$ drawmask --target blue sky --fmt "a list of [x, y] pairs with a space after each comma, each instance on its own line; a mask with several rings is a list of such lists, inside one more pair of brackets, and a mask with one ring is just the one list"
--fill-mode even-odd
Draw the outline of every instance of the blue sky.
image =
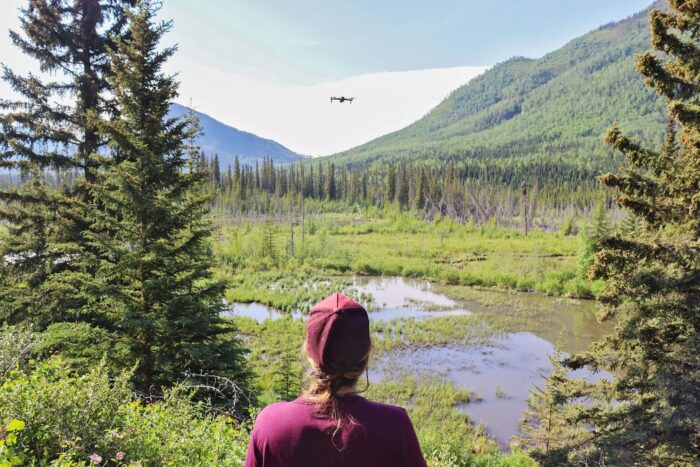
[[[626, 17], [649, 6], [651, 0], [249, 0], [165, 0], [161, 18], [174, 20], [174, 29], [164, 40], [164, 45], [179, 44], [179, 51], [167, 65], [167, 72], [177, 73], [181, 84], [178, 102], [195, 108], [227, 124], [275, 140], [302, 154], [324, 155], [348, 149], [405, 126], [422, 117], [452, 91], [489, 67], [514, 56], [538, 57], [603, 24]], [[0, 61], [20, 72], [35, 70], [35, 64], [12, 46], [6, 34], [0, 34]], [[0, 32], [18, 28], [17, 10], [29, 0], [0, 0]], [[328, 96], [343, 95], [356, 97], [352, 104], [330, 104]], [[8, 98], [12, 91], [0, 81], [0, 98]]]
[[648, 6], [652, 0], [288, 0], [166, 0], [163, 15], [175, 19], [176, 26], [172, 39], [179, 43], [182, 56], [196, 62], [261, 79], [294, 84], [309, 84], [338, 79], [365, 73], [474, 65], [491, 65], [516, 55], [536, 58], [563, 45], [567, 41], [610, 21], [621, 19]]

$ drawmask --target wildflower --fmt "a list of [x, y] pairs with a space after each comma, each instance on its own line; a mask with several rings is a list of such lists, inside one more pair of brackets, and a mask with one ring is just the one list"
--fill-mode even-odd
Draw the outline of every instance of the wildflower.
[[102, 461], [102, 457], [98, 454], [94, 453], [96, 454], [92, 454], [89, 458], [91, 462], [96, 463], [101, 463]]
[[114, 432], [111, 434], [112, 438], [119, 439], [117, 438], [121, 438], [121, 436], [118, 432]]
[[117, 452], [115, 457], [116, 457], [117, 460], [121, 460], [124, 459], [125, 455], [125, 453], [121, 451]]

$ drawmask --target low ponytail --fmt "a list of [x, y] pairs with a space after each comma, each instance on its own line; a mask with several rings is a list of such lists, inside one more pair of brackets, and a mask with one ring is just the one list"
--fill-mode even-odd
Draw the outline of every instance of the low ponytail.
[[[369, 352], [356, 367], [350, 369], [336, 367], [331, 363], [326, 371], [322, 369], [307, 355], [309, 366], [308, 376], [309, 386], [302, 395], [303, 398], [315, 404], [318, 413], [331, 419], [335, 424], [334, 428], [330, 433], [332, 444], [340, 451], [344, 450], [345, 446], [339, 446], [335, 440], [342, 427], [356, 424], [351, 416], [344, 414], [340, 405], [338, 391], [342, 388], [355, 387], [363, 373], [367, 374], [369, 357]], [[306, 353], [306, 345], [304, 345], [304, 353]]]

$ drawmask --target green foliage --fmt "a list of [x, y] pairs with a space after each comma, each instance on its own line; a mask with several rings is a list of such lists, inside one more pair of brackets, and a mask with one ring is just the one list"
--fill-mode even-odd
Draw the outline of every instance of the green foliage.
[[590, 239], [594, 246], [597, 252], [603, 242], [611, 233], [612, 229], [610, 223], [610, 219], [607, 211], [605, 199], [599, 199], [595, 206], [592, 219], [589, 233]]
[[305, 336], [305, 325], [302, 320], [287, 317], [276, 320], [266, 320], [262, 323], [258, 323], [252, 319], [242, 318], [236, 320], [241, 333], [245, 336], [250, 347], [249, 361], [251, 366], [256, 369], [256, 377], [254, 383], [259, 394], [259, 401], [263, 405], [282, 400], [290, 400], [295, 398], [301, 393], [302, 381], [305, 369], [305, 364], [302, 360], [301, 351]]
[[12, 41], [23, 54], [34, 60], [43, 73], [24, 76], [4, 67], [3, 78], [19, 96], [18, 100], [8, 99], [0, 102], [0, 166], [16, 169], [29, 178], [21, 187], [0, 190], [0, 220], [5, 221], [9, 232], [0, 245], [1, 270], [0, 289], [0, 322], [30, 321], [40, 328], [51, 323], [78, 319], [94, 323], [101, 319], [89, 305], [93, 297], [90, 293], [94, 271], [93, 252], [84, 233], [91, 230], [90, 215], [95, 203], [95, 189], [98, 173], [103, 167], [104, 160], [96, 156], [106, 146], [87, 116], [92, 110], [108, 115], [113, 110], [108, 81], [111, 71], [105, 49], [113, 45], [113, 39], [121, 35], [125, 24], [124, 10], [132, 0], [87, 0], [79, 2], [38, 0], [30, 2], [21, 11], [21, 31], [11, 31]]
[[0, 425], [0, 467], [10, 467], [23, 465], [25, 460], [24, 456], [19, 452], [18, 443], [21, 447], [21, 440], [20, 438], [25, 427], [25, 423], [20, 420], [13, 419], [6, 426]]
[[38, 339], [32, 350], [33, 355], [50, 355], [56, 353], [60, 354], [63, 361], [70, 367], [81, 372], [87, 372], [98, 362], [105, 357], [109, 367], [114, 370], [130, 367], [134, 362], [130, 357], [127, 345], [115, 334], [98, 327], [94, 327], [87, 323], [55, 323], [48, 326], [46, 330], [38, 335]]
[[[443, 283], [495, 287], [579, 297], [592, 297], [599, 286], [578, 273], [576, 238], [532, 230], [526, 238], [519, 230], [489, 225], [478, 228], [457, 223], [448, 218], [431, 222], [422, 220], [413, 213], [387, 207], [379, 219], [358, 219], [348, 214], [325, 215], [312, 221], [307, 217], [307, 225], [316, 225], [315, 233], [306, 228], [304, 253], [293, 256], [280, 255], [274, 262], [262, 256], [259, 249], [259, 239], [269, 227], [265, 224], [243, 224], [222, 229], [222, 241], [214, 245], [215, 255], [220, 259], [219, 272], [230, 278], [227, 301], [260, 302], [283, 311], [298, 309], [305, 310], [325, 293], [347, 288], [347, 284], [325, 280], [329, 276], [350, 274], [399, 276], [421, 278]], [[301, 238], [300, 227], [295, 227], [295, 238]]]
[[25, 364], [30, 358], [35, 346], [37, 339], [36, 335], [28, 328], [24, 326], [15, 326], [11, 327], [4, 323], [0, 328], [0, 386], [12, 371]]
[[114, 459], [117, 452], [125, 452], [125, 459], [132, 463], [140, 462], [146, 465], [199, 465], [203, 466], [242, 465], [247, 451], [249, 426], [238, 423], [224, 416], [211, 416], [204, 414], [204, 407], [192, 403], [187, 393], [175, 390], [167, 393], [161, 402], [145, 404], [136, 401], [120, 407], [119, 413], [120, 427], [116, 430], [106, 434], [101, 452], [105, 453]]
[[213, 276], [210, 265], [212, 228], [206, 217], [210, 200], [204, 189], [203, 161], [187, 142], [197, 134], [196, 124], [186, 119], [171, 119], [168, 114], [172, 100], [177, 96], [178, 82], [162, 71], [163, 64], [174, 54], [174, 48], [161, 48], [160, 41], [172, 24], [156, 22], [158, 2], [143, 0], [127, 13], [129, 24], [126, 36], [118, 39], [110, 53], [113, 76], [110, 82], [119, 112], [119, 117], [103, 120], [96, 114], [92, 115], [100, 134], [108, 140], [114, 154], [100, 181], [98, 193], [102, 208], [93, 219], [99, 233], [89, 237], [97, 254], [97, 276], [102, 297], [93, 305], [111, 318], [106, 325], [111, 334], [116, 334], [127, 348], [129, 361], [136, 364], [134, 379], [142, 391], [157, 391], [183, 378], [185, 370], [200, 374], [215, 374], [236, 379], [241, 387], [245, 387], [247, 375], [242, 349], [236, 339], [220, 339], [222, 333], [234, 331], [219, 318], [225, 283]]
[[568, 403], [573, 394], [580, 394], [579, 384], [568, 377], [568, 368], [563, 365], [561, 353], [558, 349], [550, 358], [552, 370], [542, 387], [536, 387], [530, 393], [527, 403], [527, 408], [521, 421], [522, 435], [518, 437], [517, 444], [545, 466], [559, 466], [565, 464], [569, 461], [569, 446], [573, 445], [588, 437], [588, 431], [584, 425], [576, 422], [576, 407]]
[[636, 216], [630, 213], [629, 212], [624, 219], [620, 224], [617, 230], [617, 232], [620, 236], [633, 239], [641, 237], [643, 230], [643, 224], [641, 220]]
[[[600, 245], [590, 272], [592, 276], [606, 281], [607, 287], [600, 297], [602, 304], [600, 318], [617, 321], [616, 333], [587, 352], [569, 358], [568, 365], [573, 368], [589, 365], [607, 370], [616, 377], [612, 382], [600, 382], [587, 394], [598, 402], [581, 410], [578, 419], [592, 428], [589, 443], [570, 447], [580, 452], [584, 462], [630, 465], [697, 465], [700, 461], [700, 400], [697, 389], [700, 376], [700, 359], [697, 352], [700, 341], [700, 206], [697, 189], [700, 184], [700, 120], [698, 110], [700, 91], [698, 84], [700, 47], [700, 3], [670, 0], [668, 9], [650, 12], [652, 42], [658, 53], [645, 53], [637, 59], [638, 70], [667, 101], [670, 121], [665, 142], [659, 149], [650, 149], [622, 134], [616, 125], [607, 133], [606, 142], [627, 157], [629, 168], [600, 177], [604, 184], [617, 191], [617, 203], [644, 225], [638, 235], [632, 225], [625, 226], [626, 233], [598, 237]], [[675, 121], [680, 124], [679, 145], [676, 141]]]
[[587, 228], [583, 228], [579, 233], [577, 238], [578, 242], [577, 262], [578, 276], [583, 278], [587, 277], [589, 268], [593, 263], [598, 246], [594, 242]]
[[574, 234], [574, 220], [572, 215], [567, 215], [561, 225], [559, 231], [560, 235], [567, 236]]
[[112, 465], [127, 463], [131, 465], [237, 465], [242, 463], [246, 453], [249, 425], [240, 424], [225, 416], [207, 416], [206, 406], [192, 402], [190, 393], [180, 389], [166, 392], [162, 400], [150, 403], [134, 400], [129, 381], [129, 373], [111, 377], [103, 363], [84, 375], [78, 375], [58, 358], [30, 367], [25, 367], [12, 373], [0, 390], [0, 420], [6, 428], [0, 431], [0, 462], [18, 457], [43, 465], [88, 465], [91, 456], [96, 455]]
[[119, 426], [119, 407], [129, 402], [132, 396], [128, 373], [123, 373], [111, 379], [103, 362], [82, 376], [75, 374], [61, 359], [53, 359], [30, 370], [14, 370], [0, 388], [0, 422], [7, 423], [13, 419], [24, 420], [23, 445], [27, 456], [39, 460], [51, 461], [67, 451], [72, 451], [86, 460], [94, 447], [100, 444], [105, 434]]

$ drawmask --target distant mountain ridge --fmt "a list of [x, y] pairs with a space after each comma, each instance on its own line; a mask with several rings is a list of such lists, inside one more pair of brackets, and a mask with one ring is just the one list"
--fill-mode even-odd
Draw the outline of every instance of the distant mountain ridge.
[[[624, 131], [652, 142], [660, 141], [665, 127], [665, 107], [662, 99], [644, 85], [642, 79], [635, 70], [635, 55], [651, 49], [647, 9], [619, 22], [610, 23], [571, 41], [561, 48], [538, 59], [516, 57], [497, 65], [458, 89], [423, 118], [403, 129], [330, 157], [340, 164], [363, 166], [405, 160], [422, 161], [469, 160], [498, 165], [510, 163], [529, 165], [552, 161], [588, 170], [589, 174], [619, 164], [602, 141], [602, 134], [615, 122], [619, 122]], [[660, 7], [662, 2], [657, 2], [651, 7]]]
[[[240, 163], [251, 165], [261, 161], [265, 158], [270, 158], [276, 163], [289, 163], [299, 160], [303, 157], [280, 144], [272, 140], [263, 138], [251, 133], [242, 131], [218, 121], [206, 114], [194, 111], [199, 120], [204, 134], [197, 138], [197, 143], [208, 157], [212, 157], [217, 154], [223, 170], [229, 165], [233, 165], [235, 157], [238, 156]], [[190, 109], [174, 102], [171, 107], [170, 116], [177, 117], [188, 114]]]

